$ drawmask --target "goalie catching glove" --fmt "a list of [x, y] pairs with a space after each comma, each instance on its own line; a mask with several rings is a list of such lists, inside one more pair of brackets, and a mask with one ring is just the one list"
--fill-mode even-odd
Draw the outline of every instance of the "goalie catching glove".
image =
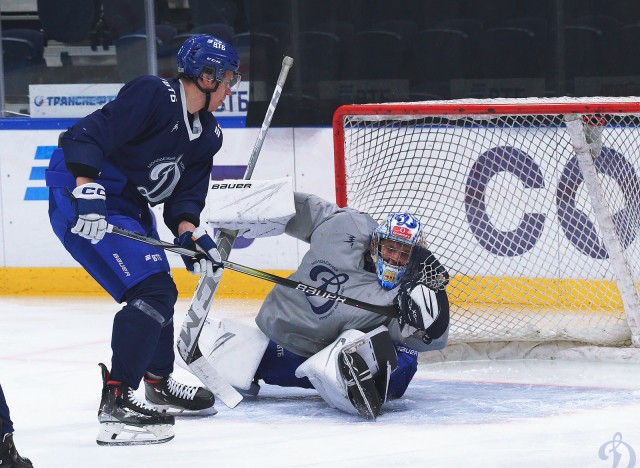
[[423, 283], [408, 282], [401, 285], [395, 300], [400, 315], [398, 319], [402, 336], [406, 338], [417, 333], [425, 344], [429, 344], [432, 340], [440, 338], [445, 332], [449, 324], [449, 308], [447, 296], [445, 290], [435, 291], [430, 289]]
[[211, 277], [218, 283], [222, 274], [223, 263], [221, 256], [216, 244], [203, 227], [198, 227], [193, 232], [187, 231], [174, 240], [174, 244], [184, 248], [200, 252], [196, 257], [182, 256], [182, 258], [188, 271], [197, 275], [205, 275]]

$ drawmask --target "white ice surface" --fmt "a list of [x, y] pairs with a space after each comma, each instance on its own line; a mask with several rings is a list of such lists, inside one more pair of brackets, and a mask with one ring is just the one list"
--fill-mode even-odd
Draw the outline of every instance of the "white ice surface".
[[[155, 467], [390, 467], [626, 467], [634, 459], [637, 467], [640, 459], [640, 364], [566, 361], [479, 361], [422, 365], [403, 399], [388, 403], [377, 421], [369, 422], [327, 407], [314, 391], [264, 386], [259, 397], [245, 400], [233, 411], [217, 402], [217, 416], [176, 419], [175, 439], [166, 444], [124, 447], [101, 447], [95, 443], [98, 425], [96, 417], [101, 385], [98, 362], [110, 363], [110, 340], [112, 317], [120, 307], [109, 299], [29, 298], [5, 298], [0, 298], [0, 380], [8, 400], [16, 430], [15, 439], [20, 453], [30, 458], [36, 467]], [[250, 319], [260, 305], [253, 301], [216, 300], [212, 314]], [[603, 460], [598, 450], [618, 433], [622, 436], [616, 450], [622, 459], [615, 466], [611, 444], [603, 446]], [[197, 383], [194, 377], [178, 365], [174, 375], [184, 383]], [[177, 330], [188, 306], [188, 300], [179, 302], [176, 314]]]

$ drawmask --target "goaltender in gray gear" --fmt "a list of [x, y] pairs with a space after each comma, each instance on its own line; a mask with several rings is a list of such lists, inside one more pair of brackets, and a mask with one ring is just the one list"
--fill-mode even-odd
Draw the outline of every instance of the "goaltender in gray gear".
[[[234, 387], [256, 395], [260, 379], [272, 385], [314, 387], [331, 407], [372, 419], [376, 418], [387, 399], [401, 397], [417, 369], [417, 353], [444, 348], [447, 342], [449, 319], [448, 299], [444, 288], [448, 280], [448, 273], [426, 246], [422, 223], [409, 213], [390, 213], [380, 226], [370, 215], [348, 208], [343, 208], [314, 195], [294, 192], [292, 209], [283, 230], [286, 234], [309, 244], [309, 249], [290, 279], [326, 292], [397, 310], [397, 317], [384, 316], [329, 299], [276, 285], [266, 298], [256, 318], [258, 329], [255, 333], [227, 320], [208, 320], [200, 339], [203, 354]], [[245, 226], [237, 222], [233, 229], [250, 227], [251, 221], [247, 216]], [[219, 227], [228, 227], [225, 223], [211, 219]]]
[[[304, 193], [294, 193], [296, 214], [286, 225], [286, 234], [310, 244], [310, 249], [304, 256], [296, 272], [289, 277], [293, 280], [323, 288], [329, 292], [347, 296], [361, 301], [383, 306], [393, 305], [399, 289], [386, 290], [379, 285], [375, 271], [366, 268], [364, 252], [369, 251], [372, 233], [379, 225], [371, 216], [350, 208], [341, 208], [317, 196]], [[441, 349], [446, 345], [448, 333], [444, 333], [427, 344], [415, 335], [403, 337], [397, 320], [316, 296], [307, 296], [277, 284], [266, 298], [256, 318], [256, 324], [269, 338], [295, 354], [306, 357], [312, 356], [333, 342], [344, 331], [354, 329], [364, 331], [370, 331], [381, 325], [386, 325], [394, 342], [403, 344], [419, 352]]]

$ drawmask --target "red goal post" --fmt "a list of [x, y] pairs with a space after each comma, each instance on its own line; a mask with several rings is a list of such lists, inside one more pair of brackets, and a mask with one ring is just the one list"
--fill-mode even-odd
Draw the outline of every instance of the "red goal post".
[[379, 221], [390, 211], [411, 211], [426, 223], [432, 249], [453, 276], [448, 288], [452, 305], [451, 342], [522, 341], [566, 341], [613, 346], [640, 345], [640, 303], [638, 285], [640, 277], [640, 98], [594, 98], [463, 100], [381, 104], [349, 105], [338, 108], [333, 118], [336, 194], [336, 203], [366, 211]]

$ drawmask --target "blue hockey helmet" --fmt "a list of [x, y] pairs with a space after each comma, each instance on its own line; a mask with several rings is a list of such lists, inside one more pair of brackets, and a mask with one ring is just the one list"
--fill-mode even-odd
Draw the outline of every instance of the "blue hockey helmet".
[[424, 244], [422, 223], [412, 215], [407, 213], [393, 213], [388, 215], [387, 220], [375, 229], [372, 236], [370, 249], [372, 258], [375, 264], [378, 283], [384, 288], [390, 290], [397, 286], [405, 274], [414, 246]]
[[226, 71], [232, 71], [234, 76], [233, 80], [228, 84], [232, 88], [238, 84], [240, 80], [240, 75], [238, 71], [240, 63], [239, 56], [233, 47], [228, 43], [207, 34], [199, 34], [190, 37], [183, 44], [177, 54], [177, 67], [179, 75], [194, 79], [201, 77], [204, 73], [211, 74], [214, 79], [219, 82], [223, 81]]

